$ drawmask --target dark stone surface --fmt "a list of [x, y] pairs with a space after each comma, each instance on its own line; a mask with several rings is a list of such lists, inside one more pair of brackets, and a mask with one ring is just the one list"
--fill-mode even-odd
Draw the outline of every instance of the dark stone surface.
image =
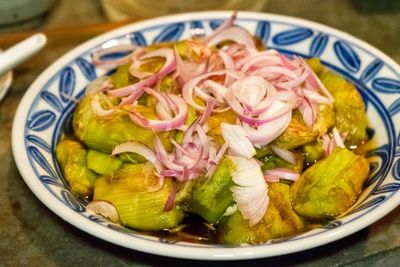
[[[85, 40], [86, 36], [80, 38], [62, 40], [50, 40], [47, 49], [16, 69], [12, 88], [0, 105], [0, 219], [0, 266], [204, 266], [217, 266], [228, 264], [235, 266], [342, 266], [346, 265], [363, 266], [399, 266], [400, 252], [400, 208], [396, 209], [382, 219], [365, 229], [345, 238], [322, 247], [290, 255], [250, 261], [230, 262], [208, 262], [181, 260], [155, 256], [119, 247], [89, 235], [62, 220], [45, 207], [26, 186], [15, 165], [11, 150], [11, 129], [13, 117], [19, 101], [30, 84], [45, 68], [64, 53]], [[326, 0], [288, 1], [270, 0], [267, 6], [267, 12], [291, 15], [317, 21], [348, 32], [376, 46], [398, 62], [400, 62], [400, 11], [395, 1], [364, 1]], [[94, 1], [64, 1], [59, 2], [43, 27], [48, 28], [62, 26], [64, 20], [69, 25], [96, 23], [105, 21], [98, 3]], [[380, 2], [381, 6], [374, 8], [375, 2]]]

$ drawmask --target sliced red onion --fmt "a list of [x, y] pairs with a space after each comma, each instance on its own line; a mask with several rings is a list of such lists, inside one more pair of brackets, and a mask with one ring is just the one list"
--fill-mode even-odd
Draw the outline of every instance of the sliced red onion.
[[225, 140], [229, 145], [230, 150], [236, 155], [246, 158], [250, 158], [254, 156], [256, 152], [246, 133], [241, 126], [237, 125], [233, 125], [225, 123], [221, 123], [221, 134]]
[[199, 97], [203, 102], [207, 102], [214, 99], [216, 103], [216, 101], [215, 98], [211, 95], [205, 87], [195, 87], [195, 91], [194, 92], [195, 96]]
[[276, 176], [283, 179], [293, 181], [297, 181], [300, 176], [301, 175], [288, 168], [275, 168], [273, 169], [272, 169], [265, 171], [264, 175]]
[[174, 56], [177, 64], [176, 71], [175, 75], [181, 79], [181, 83], [183, 84], [187, 82], [191, 77], [190, 76], [187, 72], [182, 59], [179, 53], [176, 48], [175, 46], [174, 48]]
[[286, 68], [279, 66], [265, 66], [267, 67], [262, 67], [254, 70], [251, 72], [249, 72], [249, 75], [253, 75], [262, 77], [268, 80], [274, 79], [275, 78], [281, 75], [284, 75], [286, 79], [290, 79], [295, 80], [299, 78], [294, 72]]
[[254, 42], [251, 36], [245, 29], [233, 26], [231, 27], [226, 29], [208, 41], [208, 46], [214, 46], [224, 41], [234, 41], [235, 43], [242, 44], [249, 48], [255, 48]]
[[216, 150], [215, 145], [206, 134], [199, 122], [201, 118], [197, 118], [188, 128], [183, 139], [182, 144], [177, 144], [174, 140], [170, 140], [175, 147], [174, 154], [168, 154], [157, 137], [154, 141], [156, 151], [158, 158], [165, 167], [166, 169], [160, 175], [167, 175], [175, 178], [176, 181], [183, 182], [197, 178], [201, 175], [210, 170], [208, 166], [214, 166], [210, 163], [213, 159], [219, 161], [226, 149], [218, 151], [220, 152], [216, 156]]
[[232, 44], [231, 44], [223, 48], [223, 50], [227, 52], [227, 53], [233, 57], [239, 53], [245, 49], [245, 46], [240, 44], [234, 43]]
[[[212, 80], [205, 80], [203, 84], [203, 85], [207, 87], [207, 88], [211, 93], [216, 102], [216, 105], [219, 106], [227, 106], [226, 102], [225, 101], [225, 96], [227, 89], [226, 87]], [[208, 100], [212, 98], [208, 94]]]
[[309, 74], [310, 73], [305, 72], [305, 73], [298, 75], [299, 76], [295, 79], [292, 79], [280, 80], [276, 82], [272, 83], [278, 88], [280, 88], [288, 90], [293, 90], [297, 87], [302, 86], [306, 79]]
[[331, 102], [329, 103], [333, 103], [334, 102], [334, 98], [333, 97], [322, 82], [320, 80], [318, 77], [312, 70], [303, 58], [299, 57], [297, 57], [297, 58], [305, 69], [309, 70], [310, 73], [309, 78], [310, 83], [315, 85], [315, 83], [319, 87], [314, 89], [320, 89], [326, 96]]
[[[92, 56], [93, 63], [97, 66], [112, 68], [123, 64], [130, 61], [134, 57], [144, 52], [143, 48], [135, 45], [118, 45], [112, 47], [99, 50], [93, 53]], [[126, 52], [131, 52], [125, 56], [118, 58], [114, 60], [102, 60], [101, 58], [109, 54], [118, 53], [123, 53]]]
[[60, 92], [60, 95], [66, 99], [71, 101], [77, 104], [80, 103], [80, 100], [75, 97], [63, 92]]
[[304, 96], [308, 98], [310, 100], [317, 103], [325, 103], [329, 104], [333, 102], [326, 97], [322, 96], [316, 92], [314, 91], [304, 89], [303, 92]]
[[151, 163], [153, 164], [156, 169], [157, 173], [162, 173], [160, 172], [164, 169], [163, 168], [160, 161], [158, 160], [157, 156], [151, 149], [144, 145], [138, 142], [132, 141], [128, 141], [130, 142], [126, 142], [119, 145], [114, 148], [111, 155], [115, 155], [126, 152], [132, 152], [138, 154], [142, 156]]
[[335, 141], [336, 145], [337, 146], [343, 148], [345, 148], [345, 145], [341, 137], [339, 132], [335, 126], [332, 130], [333, 137]]
[[273, 102], [275, 99], [276, 91], [273, 85], [261, 78], [256, 76], [250, 76], [238, 80], [231, 85], [228, 89], [226, 93], [226, 99], [228, 103], [235, 112], [240, 116], [242, 115], [245, 116], [247, 110], [250, 114], [254, 115], [258, 115], [265, 111]]
[[174, 102], [178, 109], [178, 112], [175, 117], [169, 120], [156, 120], [148, 119], [139, 114], [136, 110], [132, 110], [129, 114], [130, 117], [133, 122], [145, 128], [151, 129], [155, 131], [167, 131], [175, 129], [179, 129], [185, 122], [187, 118], [188, 114], [187, 106], [185, 101], [180, 97], [176, 95], [168, 95]]
[[[182, 95], [186, 102], [197, 110], [203, 112], [206, 108], [196, 103], [193, 98], [195, 90], [198, 90], [197, 85], [197, 84], [206, 79], [213, 76], [228, 75], [232, 76], [236, 79], [240, 77], [237, 73], [232, 71], [226, 70], [223, 70], [219, 71], [215, 71], [203, 74], [193, 78], [190, 80], [183, 86], [182, 91]], [[213, 111], [218, 112], [217, 108]]]
[[264, 174], [264, 178], [266, 182], [279, 182], [280, 180], [280, 178], [278, 176], [274, 175], [270, 175]]
[[130, 105], [137, 101], [143, 94], [145, 92], [144, 87], [137, 87], [137, 89], [127, 97], [123, 98], [120, 104], [121, 105]]
[[103, 117], [112, 115], [115, 111], [115, 110], [111, 108], [106, 110], [101, 105], [98, 98], [96, 96], [92, 98], [91, 102], [91, 106], [94, 113], [98, 116], [99, 116]]
[[113, 86], [111, 78], [107, 76], [101, 76], [97, 78], [89, 83], [86, 87], [85, 91], [85, 95], [93, 95], [99, 92], [102, 92], [108, 89], [111, 89]]
[[141, 60], [153, 57], [164, 57], [166, 60], [163, 66], [159, 72], [151, 76], [132, 85], [127, 86], [122, 88], [111, 90], [108, 91], [108, 94], [121, 97], [129, 95], [133, 93], [142, 87], [147, 87], [153, 85], [171, 72], [175, 70], [176, 66], [176, 62], [174, 56], [173, 50], [170, 48], [162, 48], [144, 55], [140, 58]]
[[269, 203], [268, 190], [268, 186], [264, 180], [264, 176], [259, 165], [255, 159], [247, 159], [240, 157], [235, 157], [231, 156], [230, 159], [234, 162], [236, 169], [232, 177], [233, 180], [237, 186], [232, 187], [233, 197], [239, 210], [244, 218], [249, 221], [250, 228], [262, 220], [266, 212]]
[[176, 154], [180, 154], [180, 156], [177, 156], [178, 161], [182, 156], [183, 155], [187, 156], [193, 159], [193, 155], [186, 150], [186, 149], [182, 147], [183, 146], [179, 144], [174, 140], [172, 139], [170, 140], [172, 144], [173, 144], [175, 148], [175, 152]]
[[325, 156], [328, 156], [330, 154], [329, 151], [330, 144], [333, 143], [330, 141], [332, 141], [328, 134], [324, 134], [323, 136], [322, 134], [322, 145], [324, 152]]
[[295, 70], [299, 67], [297, 65], [286, 56], [285, 56], [282, 54], [280, 54], [280, 56], [282, 60], [283, 66], [291, 70]]
[[103, 200], [94, 200], [89, 203], [86, 207], [86, 209], [102, 216], [107, 219], [111, 220], [112, 222], [117, 223], [121, 220], [120, 219], [118, 211], [115, 206], [111, 203], [107, 201]]
[[218, 53], [219, 56], [222, 60], [224, 64], [225, 68], [226, 69], [231, 70], [235, 70], [235, 66], [234, 62], [232, 58], [228, 53], [223, 50], [219, 50]]
[[206, 178], [211, 177], [214, 173], [220, 161], [223, 157], [225, 153], [229, 146], [229, 143], [227, 142], [225, 142], [218, 152], [215, 157], [211, 162], [210, 160], [210, 167], [209, 167], [207, 172], [205, 176]]
[[237, 11], [234, 11], [230, 18], [224, 21], [217, 29], [213, 31], [213, 33], [201, 39], [202, 42], [205, 43], [209, 42], [209, 41], [222, 32], [231, 27], [236, 19], [237, 15]]
[[224, 63], [222, 59], [219, 55], [218, 52], [214, 52], [208, 59], [207, 63], [207, 67], [206, 72], [209, 72], [221, 70], [225, 69]]
[[196, 154], [197, 158], [191, 157], [185, 155], [181, 156], [178, 160], [177, 156], [176, 158], [172, 160], [172, 162], [178, 165], [180, 165], [184, 167], [190, 165], [188, 164], [193, 164], [193, 163], [196, 159], [197, 161], [198, 155], [197, 156]]
[[203, 124], [208, 120], [211, 115], [212, 112], [215, 105], [215, 100], [211, 99], [207, 102], [206, 107], [199, 121], [200, 126], [201, 125], [205, 125]]
[[271, 148], [275, 154], [279, 156], [281, 158], [290, 163], [294, 165], [296, 164], [296, 160], [294, 154], [290, 151], [286, 149], [281, 148], [275, 145], [271, 145]]
[[[235, 65], [233, 60], [230, 56], [229, 54], [222, 50], [220, 50], [219, 49], [218, 54], [224, 63], [225, 69], [236, 71]], [[232, 77], [228, 75], [227, 74], [224, 82], [224, 86], [226, 87], [229, 86], [233, 83], [235, 79]]]
[[202, 127], [201, 127], [199, 123], [196, 127], [196, 129], [199, 139], [201, 143], [201, 147], [203, 150], [204, 155], [208, 155], [209, 150], [210, 142], [205, 132]]
[[141, 80], [142, 80], [151, 76], [155, 74], [151, 72], [145, 72], [140, 70], [140, 69], [142, 62], [139, 60], [135, 60], [131, 65], [129, 68], [129, 73], [133, 76]]
[[217, 145], [213, 142], [211, 137], [207, 137], [209, 138], [210, 147], [209, 145], [208, 162], [208, 164], [212, 165], [216, 165], [214, 160], [215, 160], [218, 151], [216, 150], [218, 149]]
[[166, 108], [161, 102], [157, 102], [155, 106], [156, 113], [159, 119], [160, 118], [162, 120], [171, 120], [173, 117], [170, 112], [166, 110]]
[[207, 66], [206, 61], [199, 63], [188, 61], [183, 61], [179, 53], [176, 48], [175, 46], [174, 49], [174, 55], [176, 62], [176, 71], [174, 75], [175, 78], [178, 78], [180, 84], [183, 85], [189, 80], [193, 77], [203, 74], [206, 70]]
[[308, 98], [304, 98], [300, 105], [298, 107], [299, 112], [302, 114], [303, 119], [307, 126], [311, 128], [314, 124], [317, 118], [317, 113], [318, 111], [314, 104], [309, 101]]
[[[279, 118], [264, 124], [255, 128], [252, 127], [244, 123], [242, 125], [252, 143], [257, 147], [261, 147], [268, 144], [274, 140], [286, 130], [290, 122], [291, 118], [291, 112], [288, 113]], [[274, 103], [275, 106], [278, 103]]]
[[[184, 165], [184, 169], [185, 168], [189, 169], [186, 171], [188, 171], [196, 167], [197, 167], [197, 166], [203, 159], [204, 153], [204, 149], [205, 151], [204, 147], [201, 147], [196, 159], [192, 161], [192, 163], [188, 165]], [[188, 175], [190, 174], [189, 172]], [[184, 170], [185, 172], [185, 169]]]
[[[153, 75], [152, 77], [134, 84], [126, 86], [121, 88], [109, 90], [106, 92], [110, 95], [116, 96], [119, 97], [129, 96], [142, 89], [143, 87], [150, 86], [156, 82], [158, 80], [154, 78], [152, 80]], [[151, 78], [151, 82], [150, 80]]]
[[[245, 109], [246, 109], [251, 113], [253, 113], [253, 108], [260, 103], [261, 100], [265, 97], [271, 97], [267, 93], [267, 85], [265, 80], [259, 77], [254, 76], [250, 76], [243, 79], [237, 80], [231, 87], [237, 99], [243, 104]], [[272, 104], [272, 99], [268, 101]]]
[[327, 155], [329, 155], [333, 152], [336, 147], [336, 144], [334, 140], [335, 139], [331, 139], [329, 143], [327, 151]]
[[235, 65], [236, 69], [240, 70], [243, 66], [245, 64], [250, 60], [251, 60], [251, 56], [248, 54], [243, 54], [245, 55], [238, 57], [240, 58], [235, 59]]
[[[256, 68], [256, 70], [260, 68], [261, 67], [265, 68], [268, 66], [272, 67], [275, 66], [277, 67], [282, 64], [282, 61], [279, 55], [271, 54], [261, 54], [252, 58], [240, 68], [242, 72], [246, 72], [248, 71], [252, 68]], [[283, 69], [289, 71], [288, 69], [281, 67]]]
[[150, 95], [154, 96], [158, 102], [159, 103], [164, 107], [165, 111], [167, 111], [170, 115], [174, 112], [179, 112], [175, 109], [174, 108], [176, 104], [172, 102], [170, 102], [170, 98], [167, 97], [167, 94], [163, 93], [153, 89], [147, 87], [146, 89], [145, 87], [145, 92]]
[[[291, 112], [291, 110], [295, 108], [297, 99], [296, 95], [291, 91], [287, 91], [283, 94], [277, 94], [277, 99], [283, 99], [282, 95], [284, 95], [287, 102], [277, 101], [277, 100], [272, 103], [273, 104], [257, 117], [247, 115], [244, 110], [236, 99], [233, 90], [227, 90], [226, 98], [232, 109], [239, 117], [242, 121], [249, 125], [257, 127], [269, 122], [273, 121]], [[276, 108], [272, 108], [273, 105]], [[271, 112], [273, 109], [274, 113]]]
[[176, 177], [181, 176], [181, 172], [180, 171], [172, 170], [164, 170], [159, 174], [162, 175], [164, 177]]
[[154, 138], [154, 144], [157, 156], [157, 158], [167, 169], [175, 171], [183, 171], [183, 166], [177, 164], [172, 161], [169, 157], [167, 152], [161, 142], [157, 135]]
[[178, 184], [175, 182], [174, 182], [172, 187], [170, 195], [169, 195], [167, 200], [164, 206], [163, 212], [171, 211], [174, 205], [175, 198], [178, 191]]

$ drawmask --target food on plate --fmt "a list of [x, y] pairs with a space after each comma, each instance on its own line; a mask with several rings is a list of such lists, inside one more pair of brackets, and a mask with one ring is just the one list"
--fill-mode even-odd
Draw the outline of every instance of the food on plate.
[[361, 190], [369, 171], [369, 162], [364, 157], [357, 155], [350, 151], [344, 148], [336, 148], [329, 156], [318, 161], [303, 172], [301, 176], [297, 181], [293, 183], [291, 190], [291, 197], [294, 210], [300, 215], [306, 218], [316, 220], [331, 219], [337, 217], [351, 207]]
[[356, 201], [369, 174], [369, 162], [363, 155], [356, 154], [357, 148], [367, 141], [367, 118], [361, 96], [353, 85], [324, 67], [317, 58], [307, 60], [295, 55], [285, 55], [276, 50], [264, 48], [258, 39], [234, 24], [236, 13], [208, 36], [141, 47], [129, 44], [119, 45], [97, 51], [93, 54], [93, 62], [97, 67], [110, 69], [111, 74], [97, 78], [88, 85], [73, 114], [73, 135], [64, 134], [56, 148], [57, 159], [72, 192], [89, 201], [87, 209], [124, 226], [148, 233], [192, 242], [214, 242], [227, 244], [262, 243], [274, 238], [291, 236], [343, 215]]

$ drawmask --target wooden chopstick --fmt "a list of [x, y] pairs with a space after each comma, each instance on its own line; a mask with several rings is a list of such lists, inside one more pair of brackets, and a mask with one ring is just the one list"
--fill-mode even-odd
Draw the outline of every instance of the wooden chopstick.
[[103, 33], [127, 24], [135, 22], [134, 20], [126, 20], [124, 21], [114, 22], [80, 26], [61, 27], [32, 31], [11, 32], [7, 33], [0, 33], [0, 47], [4, 49], [38, 32], [44, 33], [47, 37], [49, 42], [53, 43], [62, 41], [64, 42], [70, 39], [80, 41], [86, 40]]

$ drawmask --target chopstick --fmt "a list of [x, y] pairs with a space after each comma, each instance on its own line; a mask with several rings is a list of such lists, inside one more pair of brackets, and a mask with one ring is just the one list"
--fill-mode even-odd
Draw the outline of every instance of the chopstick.
[[24, 31], [18, 32], [0, 33], [0, 45], [3, 49], [16, 43], [38, 32], [44, 33], [47, 37], [49, 42], [55, 43], [58, 42], [64, 42], [70, 39], [81, 41], [86, 40], [103, 33], [127, 24], [135, 22], [135, 20], [124, 20], [124, 21], [105, 23], [95, 24], [91, 25], [77, 26], [61, 27], [46, 29], [39, 29], [36, 31]]

